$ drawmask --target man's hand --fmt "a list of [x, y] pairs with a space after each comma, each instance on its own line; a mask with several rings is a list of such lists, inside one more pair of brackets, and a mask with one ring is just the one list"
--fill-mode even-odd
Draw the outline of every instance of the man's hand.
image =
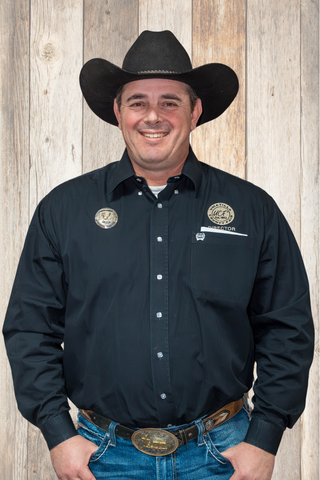
[[235, 472], [229, 480], [271, 480], [275, 460], [275, 456], [257, 447], [247, 443], [243, 442], [234, 447], [230, 448], [223, 452], [220, 452], [232, 463]]
[[61, 443], [52, 449], [50, 453], [52, 464], [59, 480], [95, 480], [95, 479], [88, 466], [91, 455], [97, 450], [97, 446], [92, 442], [83, 438], [82, 436], [77, 435]]

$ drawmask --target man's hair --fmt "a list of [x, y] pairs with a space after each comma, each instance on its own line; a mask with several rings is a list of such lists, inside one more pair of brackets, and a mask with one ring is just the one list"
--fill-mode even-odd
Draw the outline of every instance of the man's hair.
[[[186, 89], [186, 91], [189, 96], [190, 105], [192, 113], [194, 109], [198, 98], [198, 97], [196, 93], [190, 85], [186, 84], [185, 83]], [[124, 85], [122, 85], [118, 90], [116, 96], [116, 100], [119, 111], [120, 111], [121, 105], [121, 100], [124, 87]]]

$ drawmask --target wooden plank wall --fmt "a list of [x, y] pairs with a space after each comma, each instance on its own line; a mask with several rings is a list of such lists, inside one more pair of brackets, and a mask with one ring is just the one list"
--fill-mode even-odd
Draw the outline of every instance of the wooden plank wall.
[[[247, 126], [247, 179], [267, 190], [276, 200], [289, 222], [302, 249], [311, 285], [314, 317], [318, 328], [319, 314], [319, 288], [318, 284], [319, 264], [319, 136], [319, 102], [318, 40], [319, 17], [319, 2], [294, 0], [247, 0], [247, 106], [246, 110]], [[311, 374], [306, 413], [292, 431], [288, 430], [282, 442], [273, 479], [280, 480], [302, 479], [311, 480], [319, 478], [319, 368], [319, 345], [317, 344], [315, 360]], [[320, 336], [317, 329], [317, 341]]]
[[[1, 270], [3, 274], [0, 299], [1, 315], [3, 319], [17, 263], [27, 228], [36, 204], [54, 186], [68, 179], [120, 158], [124, 145], [119, 130], [103, 123], [83, 104], [78, 83], [78, 74], [83, 62], [94, 57], [103, 57], [121, 65], [124, 54], [141, 31], [169, 29], [180, 39], [193, 59], [194, 67], [209, 62], [225, 62], [235, 69], [240, 79], [240, 92], [232, 107], [219, 119], [197, 129], [192, 138], [192, 145], [200, 159], [249, 180], [267, 190], [276, 200], [286, 216], [301, 247], [308, 271], [312, 295], [312, 304], [317, 330], [317, 347], [311, 374], [306, 411], [292, 431], [286, 432], [277, 460], [273, 480], [317, 480], [319, 476], [319, 335], [318, 331], [319, 311], [319, 61], [319, 0], [187, 0], [46, 0], [42, 2], [22, 0], [11, 2], [0, 0], [0, 135], [1, 249]], [[44, 441], [37, 429], [26, 422], [17, 411], [13, 392], [10, 372], [1, 337], [0, 344], [0, 392], [2, 403], [0, 411], [0, 480], [55, 480]]]

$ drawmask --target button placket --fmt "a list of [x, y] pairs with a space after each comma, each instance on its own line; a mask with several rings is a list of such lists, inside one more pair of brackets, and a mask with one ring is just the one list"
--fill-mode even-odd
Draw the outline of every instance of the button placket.
[[168, 325], [168, 220], [168, 200], [154, 205], [151, 218], [151, 270], [150, 303], [151, 307], [150, 318], [151, 346], [151, 361], [155, 398], [160, 425], [166, 426], [172, 419], [174, 413], [173, 400], [170, 377], [169, 350]]

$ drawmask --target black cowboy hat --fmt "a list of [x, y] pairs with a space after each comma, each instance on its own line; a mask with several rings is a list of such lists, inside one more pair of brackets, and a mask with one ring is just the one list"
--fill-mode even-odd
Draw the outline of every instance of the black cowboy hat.
[[103, 120], [114, 125], [119, 125], [113, 111], [113, 105], [118, 89], [124, 84], [138, 80], [152, 78], [164, 78], [183, 82], [191, 86], [202, 101], [203, 112], [197, 125], [203, 124], [221, 115], [229, 106], [237, 95], [239, 85], [237, 76], [233, 70], [224, 64], [212, 63], [193, 69], [190, 59], [185, 49], [170, 31], [155, 32], [143, 31], [128, 51], [124, 59], [122, 69], [108, 61], [104, 59], [97, 58], [89, 60], [83, 67], [80, 74], [80, 85], [85, 99], [92, 111]]

